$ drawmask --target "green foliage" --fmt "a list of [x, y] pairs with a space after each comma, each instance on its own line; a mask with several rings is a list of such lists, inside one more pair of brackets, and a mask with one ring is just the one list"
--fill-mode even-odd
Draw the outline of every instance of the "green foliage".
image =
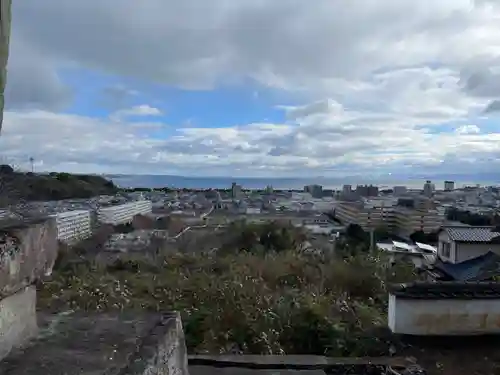
[[410, 235], [410, 239], [415, 242], [428, 243], [437, 243], [438, 241], [438, 232], [426, 233], [422, 231], [416, 231]]
[[2, 182], [3, 184], [0, 198], [10, 201], [16, 202], [22, 199], [31, 200], [55, 200], [81, 198], [88, 198], [100, 195], [115, 194], [118, 190], [112, 182], [100, 176], [82, 175], [74, 175], [66, 173], [59, 173], [53, 172], [48, 175], [42, 175], [31, 173], [20, 173], [12, 172], [7, 178], [3, 178]]
[[220, 251], [221, 254], [225, 254], [244, 251], [254, 253], [259, 253], [266, 254], [272, 252], [280, 252], [292, 250], [298, 250], [306, 238], [305, 232], [287, 223], [269, 222], [261, 224], [247, 224], [243, 221], [237, 222], [231, 224], [227, 231], [229, 235], [225, 241]]
[[498, 219], [496, 216], [492, 218], [492, 217], [485, 215], [474, 213], [467, 211], [460, 210], [455, 208], [448, 209], [446, 214], [447, 220], [454, 221], [458, 221], [462, 223], [474, 226], [488, 226], [493, 224], [491, 223]]
[[[133, 309], [155, 311], [177, 310], [181, 312], [189, 351], [218, 353], [236, 349], [243, 353], [266, 354], [325, 354], [335, 356], [385, 355], [390, 345], [386, 328], [387, 304], [386, 283], [408, 281], [414, 277], [411, 268], [386, 268], [387, 260], [378, 256], [359, 256], [346, 259], [321, 260], [295, 251], [283, 251], [280, 240], [260, 243], [263, 248], [271, 249], [268, 253], [260, 251], [228, 252], [224, 255], [189, 255], [159, 256], [155, 259], [124, 257], [112, 265], [103, 266], [93, 262], [60, 262], [65, 265], [64, 270], [55, 269], [51, 280], [41, 286], [38, 295], [40, 308], [59, 310], [68, 308], [84, 310], [108, 310]], [[255, 249], [248, 239], [260, 230], [251, 226], [241, 238], [250, 243], [249, 248]], [[273, 232], [279, 237], [284, 234], [273, 227]]]
[[5, 164], [1, 164], [0, 167], [0, 174], [3, 175], [9, 175], [14, 173], [14, 168], [13, 170], [12, 166]]
[[73, 178], [73, 176], [68, 173], [57, 173], [55, 177], [58, 181], [65, 182], [67, 182]]
[[353, 242], [357, 242], [361, 243], [369, 241], [369, 234], [362, 229], [358, 224], [349, 224], [346, 229], [346, 234], [347, 238]]

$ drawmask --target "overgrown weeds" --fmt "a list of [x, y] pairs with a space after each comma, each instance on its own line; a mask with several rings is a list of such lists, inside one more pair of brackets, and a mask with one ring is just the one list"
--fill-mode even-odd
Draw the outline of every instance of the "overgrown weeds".
[[407, 281], [413, 277], [411, 268], [386, 268], [384, 259], [364, 255], [351, 258], [326, 260], [306, 255], [296, 251], [282, 251], [264, 254], [244, 252], [222, 255], [174, 255], [140, 259], [124, 257], [110, 266], [103, 266], [89, 261], [60, 262], [72, 266], [55, 271], [51, 280], [42, 285], [39, 294], [39, 307], [52, 310], [71, 309], [95, 310], [132, 309], [158, 311], [179, 310], [182, 314], [188, 349], [192, 352], [232, 352], [263, 354], [324, 354], [339, 356], [381, 355], [387, 352], [389, 341], [385, 328], [387, 306], [386, 283], [390, 281]]

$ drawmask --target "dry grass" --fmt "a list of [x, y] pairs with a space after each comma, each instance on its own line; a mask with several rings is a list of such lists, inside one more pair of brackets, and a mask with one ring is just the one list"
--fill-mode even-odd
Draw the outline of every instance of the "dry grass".
[[230, 254], [225, 256], [189, 255], [162, 256], [155, 259], [123, 259], [106, 268], [90, 262], [59, 262], [60, 267], [54, 274], [52, 279], [41, 286], [39, 294], [39, 306], [46, 309], [58, 310], [70, 308], [87, 310], [140, 309], [159, 311], [178, 310], [182, 312], [188, 347], [191, 352], [233, 352], [277, 354], [281, 353], [326, 354], [337, 356], [381, 355], [386, 353], [389, 344], [386, 329], [386, 282], [395, 278], [406, 280], [413, 278], [412, 272], [405, 268], [389, 272], [379, 258], [360, 257], [343, 260], [322, 260], [291, 251], [263, 255], [247, 253]]

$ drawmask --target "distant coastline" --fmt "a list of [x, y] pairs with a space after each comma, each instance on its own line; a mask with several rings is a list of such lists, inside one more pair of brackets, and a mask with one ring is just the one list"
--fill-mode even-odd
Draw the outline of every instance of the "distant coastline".
[[[365, 179], [361, 177], [329, 178], [325, 177], [309, 178], [294, 178], [230, 177], [197, 177], [162, 175], [106, 175], [105, 177], [110, 179], [119, 186], [124, 188], [129, 187], [160, 188], [164, 187], [196, 189], [205, 189], [210, 188], [223, 189], [230, 188], [232, 182], [240, 184], [243, 188], [250, 189], [262, 189], [269, 185], [277, 189], [302, 189], [305, 185], [314, 184], [318, 184], [327, 189], [341, 189], [344, 184], [349, 184], [353, 185], [362, 184], [372, 184], [380, 187], [391, 188], [394, 186], [403, 185], [409, 188], [422, 188], [426, 179], [416, 178], [406, 179], [402, 178], [396, 179]], [[473, 180], [469, 179], [455, 179], [455, 186], [458, 188], [465, 186], [473, 186], [479, 183], [481, 186], [490, 185], [497, 185], [497, 182], [485, 180]], [[438, 189], [443, 189], [443, 184], [445, 179], [431, 179]]]

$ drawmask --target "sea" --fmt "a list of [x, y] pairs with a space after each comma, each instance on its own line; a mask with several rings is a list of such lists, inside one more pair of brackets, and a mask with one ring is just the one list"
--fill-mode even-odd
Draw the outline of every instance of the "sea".
[[[306, 185], [316, 184], [321, 185], [326, 189], [341, 189], [343, 185], [348, 184], [355, 186], [359, 184], [372, 184], [382, 188], [391, 188], [394, 186], [406, 186], [411, 189], [422, 188], [427, 179], [423, 178], [400, 178], [396, 179], [376, 178], [351, 177], [335, 178], [321, 177], [311, 178], [273, 178], [251, 177], [204, 177], [161, 175], [105, 175], [117, 185], [124, 188], [135, 188], [139, 187], [148, 188], [160, 188], [167, 187], [172, 188], [205, 189], [211, 188], [218, 189], [226, 189], [230, 188], [233, 182], [240, 185], [245, 189], [263, 189], [270, 185], [276, 189], [302, 189]], [[455, 181], [455, 187], [460, 188], [466, 186], [497, 186], [500, 180], [493, 181], [479, 180], [469, 178]], [[442, 189], [444, 184], [444, 179], [431, 180], [435, 185], [437, 189]]]

